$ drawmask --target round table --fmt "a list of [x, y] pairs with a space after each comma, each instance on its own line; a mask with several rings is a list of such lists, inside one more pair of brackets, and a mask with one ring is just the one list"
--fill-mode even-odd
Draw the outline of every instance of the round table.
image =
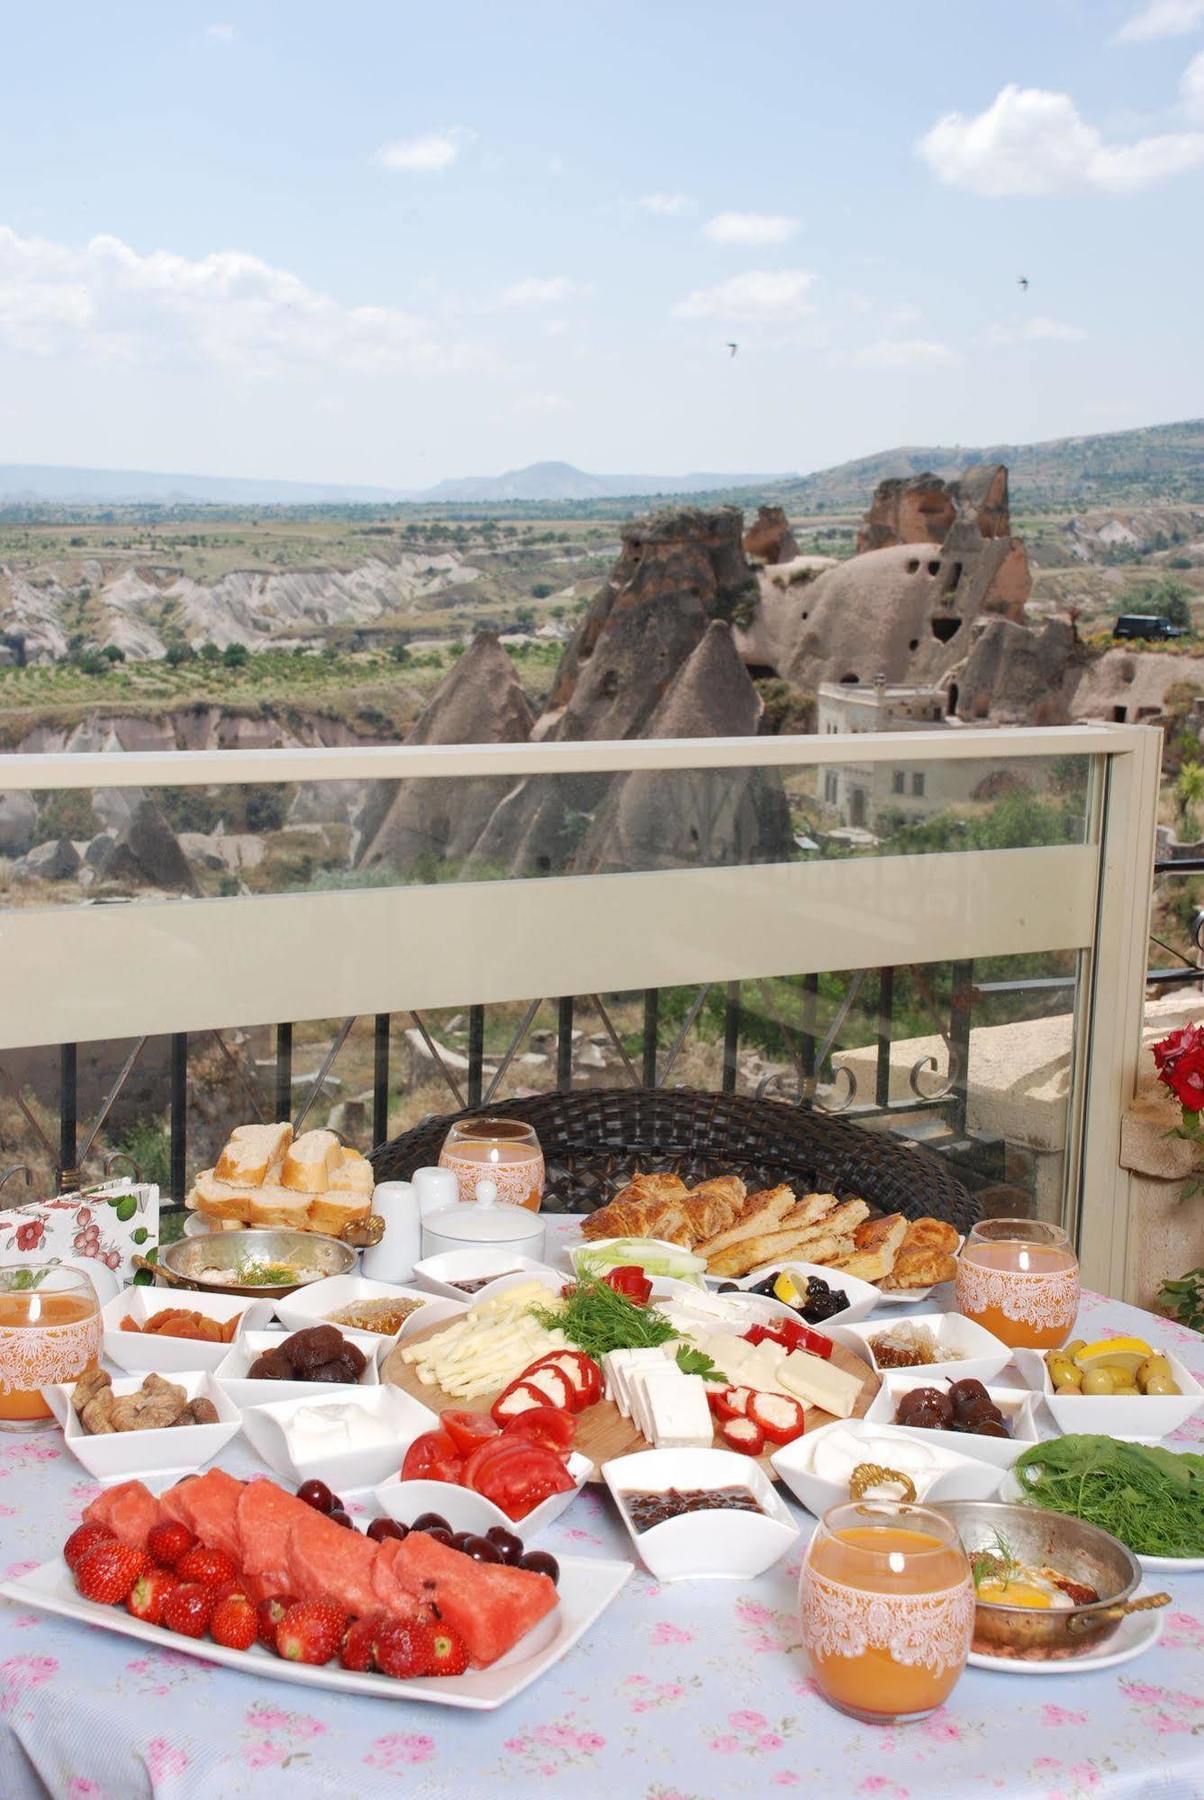
[[[795, 1598], [799, 1549], [756, 1581], [657, 1584], [641, 1568], [579, 1646], [524, 1694], [492, 1714], [315, 1692], [230, 1672], [180, 1652], [144, 1652], [136, 1642], [0, 1601], [0, 1796], [8, 1800], [224, 1800], [269, 1794], [304, 1800], [382, 1800], [386, 1796], [529, 1800], [534, 1795], [612, 1796], [619, 1800], [717, 1800], [796, 1789], [811, 1800], [953, 1800], [985, 1794], [1023, 1800], [1201, 1800], [1204, 1785], [1204, 1573], [1157, 1580], [1173, 1593], [1160, 1644], [1140, 1659], [1112, 1671], [1040, 1679], [968, 1669], [947, 1706], [927, 1721], [896, 1729], [866, 1727], [835, 1713], [813, 1691], [798, 1644]], [[95, 1488], [54, 1432], [0, 1438], [0, 1572], [9, 1578], [53, 1556]], [[605, 1491], [590, 1487], [541, 1541], [554, 1552], [630, 1558], [630, 1542]], [[1204, 1371], [1201, 1337], [1115, 1301], [1084, 1294], [1079, 1329], [1093, 1338], [1125, 1331], [1172, 1349], [1200, 1376]], [[220, 1459], [236, 1475], [257, 1466], [240, 1438]], [[1180, 1450], [1204, 1442], [1204, 1413], [1168, 1444]], [[576, 1221], [550, 1221], [555, 1237], [576, 1232]], [[806, 1534], [811, 1516], [792, 1502]]]

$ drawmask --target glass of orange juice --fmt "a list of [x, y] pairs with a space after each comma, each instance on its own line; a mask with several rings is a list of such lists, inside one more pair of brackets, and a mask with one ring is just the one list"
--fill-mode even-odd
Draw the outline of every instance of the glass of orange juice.
[[1069, 1338], [1078, 1312], [1080, 1289], [1078, 1259], [1067, 1235], [1060, 1227], [1037, 1220], [991, 1218], [974, 1225], [958, 1258], [955, 1292], [958, 1310], [1009, 1346], [1044, 1350], [1060, 1347]]
[[53, 1414], [40, 1390], [54, 1384], [73, 1381], [99, 1359], [104, 1334], [97, 1293], [85, 1272], [67, 1265], [24, 1263], [0, 1266], [0, 1430], [21, 1431], [40, 1429], [53, 1422]]
[[535, 1212], [540, 1210], [545, 1178], [545, 1163], [535, 1128], [523, 1121], [511, 1118], [484, 1116], [456, 1121], [450, 1128], [439, 1157], [439, 1166], [453, 1170], [458, 1178], [461, 1202], [475, 1201], [477, 1181], [486, 1177], [496, 1182], [499, 1203], [523, 1206]]
[[836, 1708], [866, 1723], [896, 1724], [926, 1717], [944, 1703], [964, 1669], [974, 1628], [975, 1596], [969, 1561], [952, 1521], [931, 1508], [908, 1504], [848, 1502], [830, 1509], [819, 1523], [806, 1552], [800, 1580], [800, 1608], [803, 1640], [820, 1693]]

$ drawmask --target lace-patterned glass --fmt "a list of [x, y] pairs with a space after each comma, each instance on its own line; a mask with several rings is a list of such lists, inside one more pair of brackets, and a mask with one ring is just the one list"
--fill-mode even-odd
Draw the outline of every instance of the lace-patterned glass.
[[956, 1303], [960, 1311], [1010, 1347], [1044, 1350], [1060, 1347], [1071, 1335], [1079, 1305], [1080, 1286], [1078, 1261], [1067, 1234], [1060, 1228], [1036, 1219], [990, 1219], [975, 1224], [960, 1254], [956, 1279]]
[[822, 1518], [807, 1548], [800, 1580], [800, 1608], [803, 1639], [819, 1691], [838, 1709], [865, 1722], [891, 1724], [924, 1718], [944, 1703], [962, 1673], [971, 1644], [975, 1612], [974, 1589], [968, 1560], [953, 1524], [938, 1511], [917, 1505], [853, 1502], [834, 1507]]
[[487, 1177], [496, 1183], [500, 1204], [520, 1205], [534, 1211], [540, 1210], [545, 1178], [544, 1158], [534, 1127], [516, 1119], [482, 1116], [454, 1123], [449, 1130], [439, 1157], [439, 1167], [449, 1168], [457, 1175], [461, 1202], [470, 1203], [475, 1200], [477, 1181]]
[[101, 1356], [103, 1325], [96, 1291], [85, 1272], [63, 1264], [21, 1264], [0, 1266], [0, 1430], [17, 1431], [41, 1429], [54, 1420], [41, 1391], [45, 1387], [74, 1380]]

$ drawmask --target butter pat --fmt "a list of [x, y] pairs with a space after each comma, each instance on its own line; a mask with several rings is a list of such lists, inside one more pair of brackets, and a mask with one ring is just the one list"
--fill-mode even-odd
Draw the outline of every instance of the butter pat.
[[320, 1457], [387, 1447], [394, 1442], [394, 1434], [382, 1419], [362, 1405], [344, 1402], [331, 1402], [300, 1408], [282, 1423], [290, 1455], [295, 1462], [309, 1462]]
[[796, 1350], [787, 1355], [778, 1365], [777, 1376], [788, 1392], [809, 1405], [815, 1406], [840, 1418], [849, 1418], [852, 1413], [861, 1389], [861, 1378], [803, 1351]]

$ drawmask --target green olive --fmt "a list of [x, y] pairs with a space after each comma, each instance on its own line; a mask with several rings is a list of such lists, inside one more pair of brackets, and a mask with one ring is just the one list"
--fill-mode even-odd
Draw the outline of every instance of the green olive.
[[1148, 1396], [1172, 1396], [1180, 1394], [1181, 1390], [1170, 1374], [1162, 1375], [1156, 1374], [1147, 1378], [1144, 1391]]
[[1063, 1353], [1055, 1352], [1048, 1359], [1047, 1366], [1051, 1380], [1056, 1388], [1071, 1387], [1077, 1390], [1081, 1387], [1082, 1374], [1075, 1362]]
[[1080, 1386], [1076, 1383], [1064, 1383], [1055, 1387], [1055, 1396], [1080, 1397], [1082, 1392]]
[[1087, 1347], [1086, 1340], [1079, 1338], [1072, 1340], [1064, 1346], [1061, 1353], [1071, 1358], [1075, 1358], [1080, 1351]]
[[1115, 1390], [1113, 1372], [1106, 1368], [1092, 1368], [1082, 1374], [1082, 1391], [1084, 1395], [1099, 1396], [1111, 1395]]
[[1138, 1384], [1143, 1390], [1148, 1391], [1148, 1385], [1151, 1379], [1172, 1379], [1169, 1361], [1163, 1353], [1155, 1353], [1140, 1364], [1136, 1377]]
[[1132, 1380], [1124, 1380], [1113, 1384], [1112, 1395], [1126, 1397], [1140, 1396], [1141, 1391]]

